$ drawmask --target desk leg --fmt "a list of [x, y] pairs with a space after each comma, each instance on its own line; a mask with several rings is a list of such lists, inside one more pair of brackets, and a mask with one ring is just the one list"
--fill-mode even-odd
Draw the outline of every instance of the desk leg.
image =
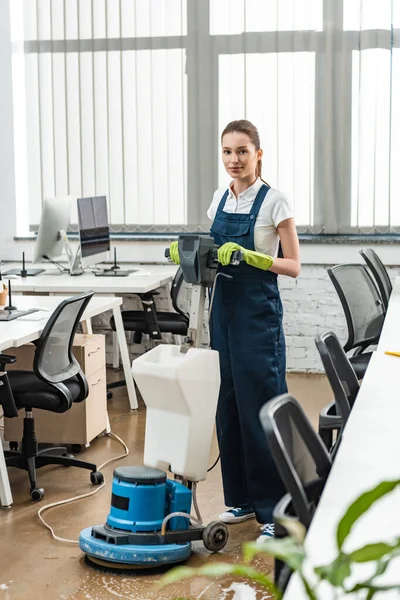
[[90, 317], [89, 319], [84, 320], [81, 324], [83, 333], [88, 335], [92, 335], [93, 333], [91, 321]]
[[0, 500], [2, 508], [10, 508], [13, 502], [10, 485], [9, 482], [7, 469], [3, 452], [1, 438], [0, 440]]
[[137, 410], [138, 405], [131, 367], [125, 333], [120, 308], [120, 306], [113, 308], [113, 313], [119, 347], [127, 389], [131, 410]]
[[112, 331], [113, 349], [113, 368], [116, 369], [119, 367], [119, 351], [118, 338], [116, 332]]

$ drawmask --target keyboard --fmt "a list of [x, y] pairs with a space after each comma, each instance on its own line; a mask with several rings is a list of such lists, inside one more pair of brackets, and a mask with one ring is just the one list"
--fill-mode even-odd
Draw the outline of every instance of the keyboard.
[[95, 276], [106, 277], [115, 277], [113, 278], [121, 277], [125, 277], [129, 275], [138, 271], [138, 269], [134, 269], [128, 270], [118, 269], [118, 270], [96, 271], [94, 271]]
[[14, 310], [10, 311], [6, 310], [0, 310], [0, 321], [9, 321], [17, 319], [17, 318], [32, 314], [32, 313], [37, 312], [37, 309], [31, 309], [23, 311], [19, 310]]
[[[45, 269], [37, 268], [28, 268], [27, 270], [26, 268], [27, 276], [35, 276], [45, 272]], [[9, 270], [2, 275], [6, 277], [10, 275], [21, 275], [21, 269], [14, 268], [14, 269]]]

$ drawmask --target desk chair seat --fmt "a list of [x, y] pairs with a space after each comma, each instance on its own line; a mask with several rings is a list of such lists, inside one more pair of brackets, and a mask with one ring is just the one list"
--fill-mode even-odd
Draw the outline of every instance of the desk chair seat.
[[[15, 403], [18, 410], [23, 408], [30, 410], [34, 408], [46, 410], [58, 413], [62, 413], [68, 410], [68, 405], [65, 400], [65, 396], [56, 388], [38, 378], [34, 372], [14, 370], [8, 372], [8, 377], [13, 394]], [[82, 389], [77, 378], [73, 378], [63, 383], [68, 389], [72, 397], [72, 402], [79, 402], [84, 400]]]
[[[56, 308], [47, 323], [36, 345], [33, 367], [33, 371], [6, 371], [6, 365], [16, 362], [15, 357], [0, 354], [0, 402], [6, 418], [15, 418], [21, 408], [25, 411], [21, 452], [14, 450], [5, 452], [6, 467], [16, 467], [27, 471], [29, 476], [31, 499], [40, 500], [44, 495], [44, 490], [36, 486], [36, 469], [46, 465], [59, 465], [80, 467], [91, 471], [90, 479], [93, 484], [100, 484], [103, 480], [102, 474], [98, 472], [95, 464], [76, 459], [67, 453], [66, 447], [51, 447], [39, 451], [32, 410], [37, 409], [60, 413], [68, 411], [74, 402], [83, 402], [88, 394], [88, 386], [85, 376], [72, 352], [72, 344], [79, 321], [94, 292], [90, 292], [65, 300]], [[19, 446], [14, 443], [10, 443], [11, 448]]]
[[[187, 317], [179, 313], [165, 312], [157, 312], [157, 318], [158, 328], [160, 333], [170, 333], [176, 335], [186, 335], [188, 326], [188, 321]], [[136, 310], [128, 310], [122, 312], [122, 318], [125, 330], [150, 335], [149, 324], [145, 317], [144, 311]], [[115, 326], [114, 317], [112, 317], [110, 321], [110, 327], [115, 331]]]
[[349, 360], [359, 381], [362, 380], [364, 376], [373, 352], [364, 352], [361, 354], [357, 354], [350, 357], [349, 356]]

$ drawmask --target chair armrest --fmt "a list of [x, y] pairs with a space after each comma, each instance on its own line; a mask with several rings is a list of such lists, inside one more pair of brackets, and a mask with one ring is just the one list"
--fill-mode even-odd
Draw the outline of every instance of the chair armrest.
[[319, 419], [319, 427], [321, 428], [334, 430], [339, 429], [343, 426], [343, 422], [341, 416], [337, 414], [335, 401], [332, 402], [324, 406], [320, 412]]
[[141, 293], [137, 293], [138, 296], [143, 300], [148, 300], [153, 298], [153, 296], [160, 295], [160, 292], [156, 291], [150, 291], [152, 292]]
[[[8, 418], [13, 418], [18, 416], [18, 410], [16, 406], [13, 394], [7, 374], [3, 369], [3, 373], [0, 374], [0, 406], [2, 406], [4, 416]], [[9, 362], [14, 362], [16, 361], [15, 357], [6, 357], [9, 358], [14, 358], [14, 360]], [[0, 355], [1, 358], [5, 355]]]
[[142, 304], [144, 314], [144, 318], [146, 322], [149, 333], [150, 339], [162, 339], [161, 333], [157, 317], [157, 312], [155, 307], [154, 296], [153, 298], [154, 292], [146, 294], [139, 294]]
[[281, 520], [288, 520], [296, 522], [299, 522], [299, 518], [291, 513], [292, 503], [292, 496], [288, 493], [281, 498], [275, 506], [273, 510], [273, 521], [275, 525], [275, 537], [278, 538], [287, 537], [289, 534], [283, 524], [282, 526]]
[[7, 364], [12, 364], [16, 362], [17, 360], [18, 359], [14, 356], [4, 354], [0, 354], [0, 371], [4, 371]]

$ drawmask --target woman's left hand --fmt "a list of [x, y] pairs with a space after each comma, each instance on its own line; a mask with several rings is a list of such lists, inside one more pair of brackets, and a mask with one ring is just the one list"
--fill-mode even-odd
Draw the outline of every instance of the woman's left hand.
[[218, 249], [218, 260], [224, 267], [230, 264], [233, 252], [237, 251], [241, 251], [243, 255], [243, 258], [247, 264], [261, 270], [267, 270], [270, 268], [274, 261], [271, 256], [246, 249], [235, 243], [231, 242], [227, 242]]

